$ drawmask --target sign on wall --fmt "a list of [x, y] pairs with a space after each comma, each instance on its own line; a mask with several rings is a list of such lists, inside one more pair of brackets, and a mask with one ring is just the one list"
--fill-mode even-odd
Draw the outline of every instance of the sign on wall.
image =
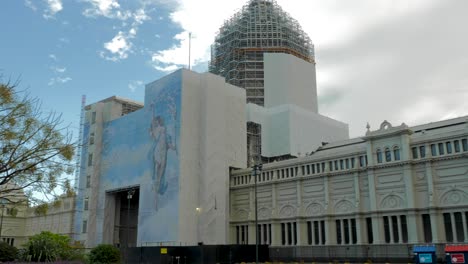
[[464, 254], [451, 254], [451, 259], [452, 263], [465, 263], [465, 261]]

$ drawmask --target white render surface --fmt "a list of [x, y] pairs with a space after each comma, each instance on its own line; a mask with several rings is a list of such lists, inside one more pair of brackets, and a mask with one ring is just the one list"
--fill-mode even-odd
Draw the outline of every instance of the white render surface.
[[265, 93], [265, 106], [263, 107], [251, 103], [247, 104], [247, 121], [256, 123], [261, 125], [261, 156], [266, 157], [277, 157], [285, 155], [300, 156], [314, 151], [325, 142], [332, 142], [344, 140], [349, 138], [349, 129], [347, 124], [321, 115], [318, 112], [316, 79], [315, 64], [307, 62], [292, 55], [280, 53], [264, 53]]
[[315, 63], [310, 63], [292, 55], [281, 53], [264, 53], [264, 67], [265, 89], [265, 108], [271, 108], [286, 104], [295, 105], [316, 114], [318, 113], [316, 77]]
[[264, 108], [254, 104], [247, 104], [247, 121], [255, 122], [262, 126], [261, 134], [262, 144], [262, 156], [268, 157], [272, 157], [290, 154], [294, 156], [301, 156], [316, 150], [324, 142], [331, 142], [344, 140], [349, 138], [348, 125], [324, 116], [320, 115], [298, 106], [290, 104], [282, 105], [271, 108]]
[[[405, 124], [394, 127], [386, 121], [376, 130], [367, 132], [364, 137], [337, 142], [331, 142], [310, 156], [266, 164], [258, 179], [258, 208], [259, 224], [271, 227], [271, 232], [266, 235], [273, 246], [338, 245], [386, 244], [459, 243], [468, 243], [468, 116], [408, 128]], [[250, 168], [231, 172], [230, 205], [231, 243], [255, 243], [254, 206], [254, 179]], [[310, 233], [314, 239], [317, 234], [318, 241], [308, 239], [308, 224], [321, 223], [323, 220], [325, 240], [314, 229]], [[240, 242], [237, 238], [238, 232], [246, 227], [249, 236]], [[282, 233], [283, 226], [296, 226], [298, 232]], [[369, 241], [367, 223], [370, 219], [372, 225], [373, 241]], [[430, 219], [429, 230], [424, 230], [422, 217]], [[355, 223], [355, 241], [351, 241], [352, 233], [351, 223]], [[379, 150], [383, 152], [383, 160], [379, 162], [376, 155]], [[360, 159], [367, 156], [368, 163], [360, 164]], [[385, 153], [386, 149], [390, 150], [388, 162]], [[395, 224], [386, 225], [385, 219]], [[418, 155], [411, 154], [414, 147]], [[400, 160], [393, 150], [398, 150]], [[435, 147], [434, 156], [430, 149]], [[431, 239], [425, 236], [431, 232]], [[446, 225], [446, 219], [451, 219]], [[287, 240], [283, 241], [282, 234]]]
[[206, 244], [228, 244], [229, 208], [229, 178], [229, 167], [246, 167], [246, 151], [245, 91], [226, 83], [223, 78], [209, 73], [199, 74], [183, 70], [181, 139], [180, 184], [179, 233], [181, 242], [192, 245], [202, 242]]

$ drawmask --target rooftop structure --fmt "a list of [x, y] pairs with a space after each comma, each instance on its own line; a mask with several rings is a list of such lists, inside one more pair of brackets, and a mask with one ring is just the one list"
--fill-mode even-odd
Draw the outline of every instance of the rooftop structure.
[[215, 39], [211, 53], [210, 72], [225, 77], [226, 82], [246, 89], [247, 102], [264, 106], [265, 91], [263, 53], [283, 53], [290, 54], [310, 63], [314, 63], [313, 43], [297, 22], [273, 0], [250, 0], [240, 11], [224, 23]]

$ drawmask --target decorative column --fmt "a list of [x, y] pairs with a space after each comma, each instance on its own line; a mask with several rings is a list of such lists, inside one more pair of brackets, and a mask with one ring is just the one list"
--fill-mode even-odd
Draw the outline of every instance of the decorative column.
[[452, 234], [453, 238], [453, 242], [457, 242], [458, 240], [458, 236], [455, 223], [455, 218], [454, 213], [450, 213], [451, 221]]
[[353, 173], [354, 182], [355, 200], [356, 211], [358, 214], [361, 210], [360, 209], [360, 188], [359, 179], [359, 175], [356, 171], [355, 173]]
[[433, 165], [431, 161], [430, 160], [426, 162], [425, 163], [425, 171], [427, 179], [428, 190], [429, 206], [432, 207], [437, 206], [436, 199], [433, 198], [437, 196], [436, 195], [434, 186], [433, 175]]
[[337, 244], [336, 237], [336, 222], [330, 217], [326, 217], [325, 220], [325, 245], [335, 245]]
[[468, 234], [467, 221], [465, 212], [461, 212], [463, 221], [464, 238], [464, 241], [465, 243], [468, 242]]
[[440, 222], [440, 217], [436, 210], [430, 210], [431, 231], [432, 237], [432, 242], [435, 243], [441, 243], [447, 240], [443, 238], [444, 234], [443, 235], [441, 230], [444, 228], [440, 228], [438, 227], [443, 227], [441, 220]]
[[394, 243], [395, 241], [393, 230], [393, 226], [391, 216], [386, 217], [388, 218], [389, 227], [390, 239], [390, 243]]
[[[371, 212], [376, 212], [378, 210], [376, 202], [377, 198], [376, 195], [374, 170], [372, 169], [368, 169], [368, 182], [369, 196], [369, 200]], [[374, 239], [374, 244], [381, 244], [385, 241], [382, 239], [381, 224], [379, 220], [380, 220], [377, 214], [375, 213], [372, 216], [372, 228]]]
[[[323, 235], [322, 237], [321, 226], [321, 221], [317, 221], [318, 225], [319, 241], [319, 245], [323, 243], [324, 239]], [[326, 225], [326, 223], [324, 224]], [[326, 230], [326, 226], [325, 227]]]
[[352, 222], [351, 219], [348, 219], [348, 230], [349, 244], [353, 244], [352, 226]]
[[398, 214], [397, 217], [397, 225], [398, 233], [399, 241], [395, 241], [398, 242], [403, 243], [402, 229], [401, 222], [401, 218]]
[[274, 246], [280, 246], [281, 244], [281, 225], [279, 222], [275, 221], [273, 221], [271, 225], [272, 230], [271, 241], [271, 245]]
[[340, 220], [341, 236], [341, 240], [342, 244], [345, 244], [345, 234], [344, 223], [344, 219], [342, 219]]
[[[315, 242], [315, 234], [314, 221], [310, 221], [311, 224], [310, 225], [311, 231], [310, 229], [311, 233], [311, 237], [312, 239], [311, 242], [312, 242], [311, 245], [316, 245]], [[308, 237], [308, 232], [307, 235]]]
[[407, 204], [407, 208], [411, 210], [407, 215], [407, 222], [408, 230], [411, 230], [408, 234], [408, 243], [420, 243], [419, 239], [417, 222], [416, 217], [416, 212], [414, 211], [415, 205], [414, 192], [415, 194], [414, 183], [414, 179], [411, 165], [406, 163], [403, 167], [403, 175], [405, 186], [406, 200]]
[[298, 244], [296, 245], [308, 245], [308, 236], [307, 227], [307, 223], [305, 220], [301, 219], [297, 221], [297, 233], [298, 241], [297, 239]]
[[362, 216], [357, 215], [356, 218], [356, 236], [357, 234], [356, 240], [357, 238], [356, 244], [362, 244], [362, 231], [361, 226], [364, 222], [366, 220], [361, 217]]

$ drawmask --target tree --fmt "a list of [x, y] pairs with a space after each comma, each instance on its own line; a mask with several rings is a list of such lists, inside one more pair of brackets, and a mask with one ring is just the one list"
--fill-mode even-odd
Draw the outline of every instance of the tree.
[[41, 109], [41, 102], [36, 98], [30, 97], [28, 93], [17, 89], [17, 83], [3, 82], [0, 75], [0, 199], [4, 199], [12, 203], [24, 202], [18, 200], [18, 193], [24, 192], [27, 198], [34, 202], [38, 197], [45, 198], [55, 197], [57, 188], [62, 187], [63, 191], [69, 195], [73, 194], [67, 175], [73, 173], [73, 166], [72, 162], [75, 146], [72, 142], [72, 136], [68, 128], [62, 124], [61, 115], [54, 113], [44, 113]]

